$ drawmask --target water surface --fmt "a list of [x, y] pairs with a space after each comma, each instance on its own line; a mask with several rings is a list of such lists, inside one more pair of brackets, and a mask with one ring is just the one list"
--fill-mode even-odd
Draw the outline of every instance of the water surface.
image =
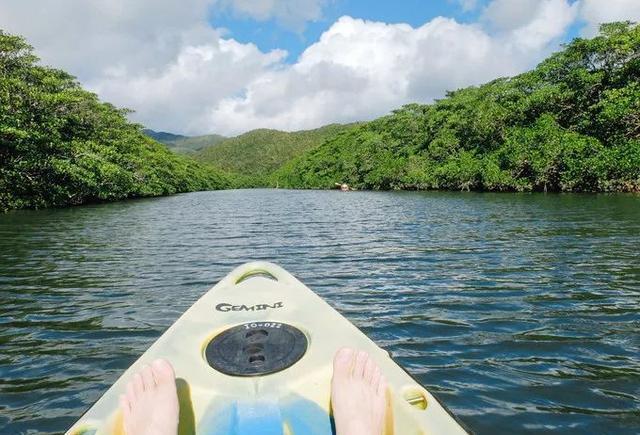
[[250, 260], [269, 260], [287, 268], [389, 352], [476, 433], [505, 434], [557, 431], [568, 433], [640, 433], [640, 197], [631, 195], [572, 195], [445, 193], [396, 193], [248, 190], [199, 193], [56, 210], [11, 212], [0, 218], [0, 434], [45, 434], [64, 432], [169, 325], [205, 291], [237, 265]]

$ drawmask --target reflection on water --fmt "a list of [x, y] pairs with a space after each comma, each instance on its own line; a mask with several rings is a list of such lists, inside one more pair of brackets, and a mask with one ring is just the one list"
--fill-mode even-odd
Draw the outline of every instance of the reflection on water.
[[445, 193], [394, 193], [255, 190], [208, 192], [59, 210], [15, 212], [0, 216], [0, 433], [59, 433], [69, 427], [108, 387], [198, 297], [234, 267], [249, 260], [270, 260], [290, 270], [388, 351], [459, 416], [464, 423], [478, 433], [507, 434], [559, 430], [575, 433], [634, 433], [640, 431], [640, 205], [639, 196]]

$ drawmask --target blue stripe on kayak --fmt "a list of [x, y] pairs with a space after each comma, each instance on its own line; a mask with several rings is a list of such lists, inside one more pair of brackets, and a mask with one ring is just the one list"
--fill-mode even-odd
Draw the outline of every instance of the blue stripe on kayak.
[[238, 403], [236, 407], [236, 416], [237, 428], [236, 435], [252, 435], [256, 434], [267, 435], [282, 435], [283, 431], [283, 423], [279, 406], [275, 403], [262, 400], [254, 402], [246, 402]]
[[282, 435], [285, 423], [294, 435], [330, 435], [335, 433], [333, 429], [331, 419], [327, 412], [315, 403], [296, 395], [291, 395], [278, 402], [274, 400], [262, 400], [237, 402], [224, 406], [209, 410], [199, 423], [197, 432], [208, 435]]
[[282, 435], [283, 431], [283, 423], [279, 406], [272, 401], [260, 400], [262, 401], [241, 402], [237, 402], [217, 410], [218, 411], [212, 414], [207, 413], [198, 426], [198, 433], [204, 433], [210, 435]]
[[331, 420], [327, 412], [315, 403], [296, 395], [291, 395], [281, 401], [281, 413], [283, 418], [291, 429], [293, 434], [320, 435], [328, 435], [333, 434]]

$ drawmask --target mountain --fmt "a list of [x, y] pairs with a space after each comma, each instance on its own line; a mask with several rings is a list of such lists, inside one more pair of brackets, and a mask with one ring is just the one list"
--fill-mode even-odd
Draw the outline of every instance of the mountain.
[[141, 131], [151, 138], [156, 140], [164, 144], [169, 144], [181, 139], [186, 139], [190, 136], [183, 136], [180, 134], [167, 133], [166, 131], [155, 131], [148, 128], [146, 128]]
[[224, 171], [255, 179], [254, 184], [261, 185], [262, 180], [290, 160], [313, 148], [318, 146], [328, 139], [342, 132], [351, 128], [356, 124], [343, 125], [339, 124], [332, 124], [317, 129], [293, 132], [288, 132], [266, 129], [253, 130], [233, 138], [226, 139], [212, 146], [204, 148], [193, 157], [198, 161], [209, 164]]
[[159, 132], [149, 129], [144, 129], [143, 132], [148, 136], [166, 145], [170, 149], [176, 153], [190, 155], [195, 153], [208, 146], [210, 146], [220, 142], [226, 139], [226, 137], [215, 134], [191, 137], [165, 132]]
[[38, 59], [23, 38], [0, 32], [0, 146], [0, 211], [19, 208], [37, 208], [73, 205], [136, 197], [166, 195], [181, 192], [229, 187], [231, 183], [227, 176], [212, 168], [198, 164], [192, 159], [172, 153], [165, 146], [146, 136], [138, 125], [130, 123], [126, 118], [126, 112], [98, 99], [96, 95], [82, 89], [75, 78], [60, 70], [39, 66]]
[[157, 141], [165, 144], [169, 144], [179, 140], [188, 138], [189, 137], [181, 135], [165, 132], [157, 132], [153, 130], [149, 129], [143, 129], [143, 133]]
[[166, 145], [175, 152], [183, 154], [192, 155], [200, 151], [209, 146], [212, 146], [221, 142], [227, 139], [225, 136], [214, 134], [207, 135], [191, 137], [187, 137], [180, 139], [178, 139]]
[[613, 23], [602, 25], [600, 35], [592, 39], [576, 39], [529, 72], [510, 78], [502, 78], [478, 87], [471, 87], [447, 93], [446, 98], [427, 105], [410, 104], [389, 115], [361, 125], [334, 137], [287, 163], [273, 175], [273, 181], [283, 187], [308, 188], [332, 188], [335, 182], [345, 182], [359, 189], [435, 189], [513, 191], [640, 191], [640, 27], [631, 23]]

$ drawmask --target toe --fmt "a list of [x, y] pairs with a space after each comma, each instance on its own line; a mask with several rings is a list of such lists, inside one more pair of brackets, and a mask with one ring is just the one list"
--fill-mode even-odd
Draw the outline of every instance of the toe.
[[161, 359], [156, 359], [152, 364], [152, 368], [153, 376], [157, 385], [170, 384], [175, 385], [175, 374], [174, 370], [172, 366], [167, 360]]
[[364, 378], [365, 382], [371, 384], [374, 372], [377, 365], [375, 363], [371, 357], [370, 358], [370, 355], [365, 364], [364, 371]]
[[381, 374], [377, 390], [377, 393], [378, 395], [386, 397], [387, 385], [386, 379]]
[[120, 409], [123, 414], [123, 415], [126, 419], [130, 415], [131, 409], [128, 397], [124, 394], [121, 394], [119, 398], [119, 405]]
[[151, 367], [148, 365], [144, 365], [141, 371], [141, 375], [144, 389], [145, 391], [149, 391], [155, 387], [155, 382]]
[[357, 379], [362, 379], [364, 375], [365, 366], [369, 358], [367, 353], [363, 351], [359, 351], [356, 357], [353, 372], [353, 377]]
[[133, 382], [129, 382], [126, 387], [126, 394], [130, 407], [136, 402], [137, 396], [135, 389], [133, 385]]
[[376, 391], [377, 391], [380, 381], [381, 377], [381, 372], [380, 367], [376, 365], [373, 371], [373, 372], [370, 383], [371, 387]]
[[333, 363], [333, 376], [339, 378], [344, 378], [350, 376], [353, 363], [354, 350], [350, 348], [341, 348], [335, 355]]
[[137, 373], [133, 375], [132, 380], [133, 388], [137, 397], [139, 397], [144, 391], [144, 385], [141, 374]]

